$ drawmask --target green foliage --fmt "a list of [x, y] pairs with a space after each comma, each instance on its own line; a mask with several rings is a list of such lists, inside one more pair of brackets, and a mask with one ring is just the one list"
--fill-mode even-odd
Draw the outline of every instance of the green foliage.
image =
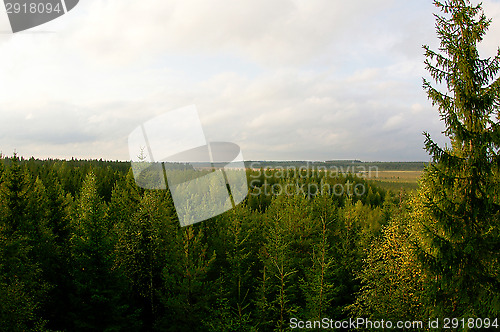
[[[326, 318], [341, 320], [358, 315], [381, 319], [426, 319], [432, 310], [446, 310], [446, 304], [431, 301], [442, 291], [435, 288], [435, 277], [418, 255], [424, 250], [435, 253], [427, 229], [436, 223], [427, 203], [429, 186], [423, 186], [419, 195], [395, 194], [381, 189], [353, 175], [314, 174], [300, 177], [296, 173], [282, 179], [272, 171], [253, 185], [252, 193], [244, 203], [218, 217], [187, 227], [180, 227], [169, 191], [138, 189], [131, 170], [119, 171], [110, 165], [88, 164], [79, 161], [42, 163], [11, 158], [0, 170], [0, 326], [5, 330], [22, 331], [47, 329], [65, 331], [97, 330], [164, 331], [194, 330], [207, 331], [288, 331], [290, 317], [315, 320]], [[311, 185], [313, 191], [265, 194], [262, 189], [268, 179], [268, 185]], [[364, 194], [357, 195], [347, 191], [337, 195], [331, 188], [352, 188], [355, 184], [364, 185]], [[491, 262], [488, 271], [497, 271], [497, 267]]]
[[[37, 258], [42, 257], [50, 257], [50, 251], [36, 251], [43, 248], [46, 240], [50, 237], [50, 233], [45, 229], [42, 221], [44, 213], [43, 206], [36, 206], [35, 202], [42, 197], [30, 194], [30, 189], [33, 185], [29, 176], [19, 163], [17, 156], [13, 156], [12, 163], [8, 169], [3, 172], [0, 187], [0, 329], [7, 331], [21, 331], [42, 329], [45, 323], [40, 316], [40, 309], [49, 286], [41, 277], [42, 271]], [[34, 191], [42, 190], [38, 185]]]
[[163, 303], [166, 309], [165, 314], [155, 327], [159, 330], [164, 331], [192, 330], [198, 329], [209, 314], [209, 304], [213, 301], [214, 284], [208, 282], [207, 276], [216, 258], [214, 251], [210, 250], [205, 242], [204, 233], [201, 225], [183, 227], [177, 232], [173, 244], [172, 251], [168, 252], [166, 258], [167, 263], [163, 271], [164, 287], [161, 294]]
[[[339, 320], [360, 316], [388, 320], [427, 319], [431, 317], [498, 317], [500, 310], [500, 199], [499, 115], [500, 99], [500, 55], [485, 60], [479, 58], [477, 47], [490, 23], [483, 14], [480, 6], [472, 6], [468, 0], [435, 1], [444, 16], [437, 16], [437, 32], [442, 44], [437, 53], [425, 46], [426, 66], [434, 80], [449, 90], [444, 94], [424, 80], [424, 87], [446, 125], [445, 133], [452, 143], [449, 148], [441, 148], [426, 134], [425, 146], [434, 160], [425, 170], [417, 192], [408, 194], [399, 183], [388, 186], [393, 192], [381, 189], [377, 183], [356, 175], [357, 167], [378, 167], [382, 170], [421, 170], [424, 163], [363, 163], [359, 161], [332, 161], [321, 163], [289, 162], [269, 162], [247, 172], [251, 189], [247, 199], [232, 210], [199, 224], [181, 228], [169, 192], [165, 190], [144, 190], [137, 187], [129, 163], [91, 160], [38, 160], [0, 157], [0, 331], [190, 331], [286, 331], [291, 317], [313, 320], [327, 318]], [[309, 171], [306, 166], [329, 168], [337, 171]], [[355, 186], [364, 190], [360, 195], [352, 191]], [[210, 202], [200, 199], [201, 204], [211, 207]]]
[[75, 203], [73, 215], [71, 222], [70, 250], [71, 256], [71, 274], [73, 282], [73, 292], [71, 296], [71, 316], [73, 323], [72, 330], [88, 330], [117, 331], [132, 327], [131, 317], [127, 316], [127, 305], [121, 301], [121, 286], [124, 280], [113, 268], [114, 259], [112, 229], [106, 214], [106, 205], [98, 194], [95, 175], [91, 172], [86, 177], [79, 196]]
[[317, 220], [315, 233], [317, 234], [315, 241], [312, 245], [312, 251], [309, 257], [311, 261], [309, 265], [305, 270], [304, 276], [301, 280], [300, 284], [305, 297], [306, 303], [302, 316], [317, 320], [325, 318], [338, 318], [339, 314], [335, 309], [341, 307], [343, 303], [334, 303], [340, 294], [341, 282], [338, 277], [338, 273], [341, 268], [339, 264], [344, 258], [336, 240], [341, 240], [333, 237], [336, 231], [334, 227], [338, 225], [335, 206], [331, 204], [331, 199], [327, 196], [321, 196], [313, 202], [311, 214], [313, 220]]
[[420, 221], [423, 225], [419, 240], [419, 253], [428, 277], [428, 289], [427, 308], [431, 314], [444, 316], [467, 317], [497, 316], [500, 311], [499, 238], [500, 202], [498, 198], [500, 157], [498, 151], [500, 144], [499, 124], [500, 80], [497, 76], [500, 68], [500, 49], [494, 58], [480, 59], [476, 45], [482, 40], [491, 21], [486, 18], [480, 5], [474, 6], [468, 0], [452, 0], [444, 2], [435, 1], [436, 6], [443, 12], [443, 16], [436, 16], [436, 30], [441, 42], [439, 54], [425, 45], [426, 66], [433, 79], [438, 83], [445, 83], [448, 93], [440, 92], [424, 79], [424, 87], [433, 104], [437, 106], [440, 114], [446, 125], [445, 135], [451, 139], [452, 147], [442, 149], [426, 134], [425, 145], [434, 162], [425, 170], [420, 189], [423, 215]]
[[162, 272], [166, 264], [167, 251], [171, 246], [175, 238], [173, 234], [175, 230], [171, 217], [172, 212], [165, 195], [159, 192], [146, 192], [141, 198], [135, 189], [127, 182], [127, 187], [132, 189], [131, 193], [118, 187], [113, 192], [111, 207], [115, 209], [115, 222], [116, 242], [115, 246], [116, 256], [115, 267], [128, 279], [129, 291], [133, 294], [132, 298], [138, 302], [145, 329], [151, 329], [162, 312], [158, 291], [162, 288]]
[[296, 196], [289, 198], [285, 196], [278, 196], [271, 204], [266, 213], [269, 217], [265, 218], [266, 222], [263, 226], [265, 239], [261, 253], [261, 259], [263, 263], [261, 282], [257, 306], [261, 314], [263, 328], [274, 328], [281, 331], [285, 328], [290, 317], [298, 311], [297, 303], [301, 295], [296, 287], [299, 276], [299, 268], [303, 263], [310, 246], [310, 240], [309, 235], [311, 230], [307, 210], [297, 211], [296, 206], [305, 198]]
[[414, 225], [412, 216], [409, 211], [410, 207], [405, 204], [396, 211], [394, 216], [388, 224], [382, 228], [381, 234], [365, 247], [366, 255], [363, 268], [358, 274], [362, 287], [354, 303], [349, 308], [353, 315], [357, 317], [368, 317], [372, 319], [383, 319], [395, 321], [402, 320], [421, 320], [426, 318], [421, 302], [425, 287], [422, 269], [416, 254]]
[[257, 285], [255, 278], [261, 266], [258, 255], [258, 249], [261, 245], [262, 239], [262, 233], [259, 225], [261, 221], [244, 205], [239, 205], [218, 219], [214, 225], [216, 229], [214, 233], [210, 233], [209, 245], [215, 249], [217, 259], [214, 265], [214, 272], [219, 273], [216, 283], [219, 287], [217, 294], [216, 306], [218, 313], [218, 320], [205, 322], [210, 330], [225, 328], [229, 331], [243, 331], [252, 330], [251, 322], [252, 314], [255, 315], [254, 308], [255, 295], [254, 290]]
[[[0, 320], [5, 330], [133, 330], [208, 330], [245, 331], [288, 330], [289, 318], [293, 316], [347, 318], [345, 308], [352, 303], [360, 283], [353, 278], [361, 267], [363, 242], [377, 235], [381, 226], [392, 214], [392, 205], [386, 202], [387, 193], [369, 184], [365, 196], [334, 195], [331, 191], [293, 192], [289, 195], [252, 195], [242, 204], [222, 215], [197, 225], [180, 228], [169, 192], [138, 189], [131, 171], [118, 170], [110, 165], [96, 163], [26, 160], [10, 158], [0, 170], [1, 247], [0, 252]], [[324, 176], [319, 174], [306, 178], [292, 178], [273, 181], [282, 185], [300, 180], [300, 185], [319, 185]], [[327, 179], [331, 186], [366, 182], [357, 177], [341, 175]]]

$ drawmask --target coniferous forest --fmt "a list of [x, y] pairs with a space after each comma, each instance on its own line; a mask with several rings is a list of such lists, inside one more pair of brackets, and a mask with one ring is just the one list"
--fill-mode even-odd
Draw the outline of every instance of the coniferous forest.
[[[0, 157], [0, 331], [288, 331], [301, 326], [291, 321], [345, 321], [362, 317], [375, 321], [424, 322], [421, 326], [392, 328], [396, 330], [458, 330], [499, 329], [500, 297], [500, 82], [500, 52], [491, 58], [481, 59], [477, 49], [490, 24], [480, 5], [474, 6], [467, 0], [437, 1], [436, 32], [441, 43], [438, 51], [424, 45], [425, 64], [432, 80], [424, 80], [424, 89], [444, 123], [451, 146], [440, 147], [428, 133], [424, 134], [423, 145], [431, 157], [415, 191], [387, 191], [367, 179], [354, 174], [248, 169], [249, 194], [243, 203], [217, 217], [186, 227], [180, 226], [169, 190], [147, 190], [137, 187], [129, 162], [86, 160], [51, 160], [25, 159], [14, 155]], [[326, 189], [282, 192], [262, 190], [275, 184], [282, 188], [287, 184]], [[347, 189], [339, 193], [332, 188], [363, 188], [362, 193]], [[356, 329], [378, 330], [382, 327], [364, 325]], [[356, 330], [352, 325], [342, 325], [337, 330]], [[428, 321], [439, 319], [439, 326], [430, 326]], [[309, 330], [320, 330], [319, 326], [303, 326]]]

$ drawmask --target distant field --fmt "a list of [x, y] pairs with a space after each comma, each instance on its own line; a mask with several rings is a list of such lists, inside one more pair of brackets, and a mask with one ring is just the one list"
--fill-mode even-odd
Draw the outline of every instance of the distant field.
[[290, 167], [294, 169], [326, 170], [341, 174], [355, 174], [372, 182], [378, 186], [387, 190], [398, 192], [402, 189], [408, 191], [415, 190], [419, 187], [417, 182], [421, 175], [424, 168], [427, 164], [426, 162], [363, 162], [356, 160], [338, 160], [334, 161], [313, 162], [307, 161], [251, 161], [246, 163], [247, 168], [257, 170], [261, 168], [273, 170], [286, 169]]
[[422, 171], [428, 163], [426, 162], [364, 162], [357, 160], [333, 160], [329, 161], [246, 161], [245, 163], [247, 168], [257, 169], [262, 167], [265, 168], [267, 167], [273, 169], [279, 167], [306, 167], [318, 169], [320, 167], [325, 167], [330, 170], [345, 172], [358, 172], [367, 171], [371, 169], [376, 168], [381, 171]]
[[[416, 183], [420, 177], [423, 171], [378, 171], [378, 177], [374, 178], [376, 180], [392, 182]], [[375, 172], [372, 172], [372, 175], [376, 175]]]
[[422, 171], [378, 171], [378, 176], [373, 172], [371, 176], [370, 180], [385, 189], [396, 191], [403, 189], [408, 190], [414, 190], [418, 188], [418, 180], [422, 174]]

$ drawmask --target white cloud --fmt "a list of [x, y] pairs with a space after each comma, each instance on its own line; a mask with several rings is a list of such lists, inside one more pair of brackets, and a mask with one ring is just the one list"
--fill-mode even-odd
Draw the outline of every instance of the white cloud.
[[[47, 30], [55, 33], [0, 34], [0, 150], [7, 154], [17, 148], [21, 154], [45, 157], [84, 157], [127, 159], [126, 136], [138, 124], [164, 112], [191, 104], [197, 104], [209, 140], [231, 140], [241, 145], [246, 159], [321, 159], [354, 158], [370, 160], [426, 160], [421, 132], [427, 130], [437, 137], [442, 129], [437, 112], [431, 108], [421, 87], [421, 76], [426, 74], [423, 68], [422, 44], [436, 45], [431, 3], [359, 0], [341, 2], [328, 0], [284, 0], [266, 1], [194, 0], [176, 1], [84, 0], [65, 16], [35, 30]], [[486, 15], [495, 17], [489, 33], [497, 34], [500, 17], [499, 1], [485, 1]], [[489, 51], [496, 42], [494, 37], [484, 42]], [[7, 28], [4, 17], [0, 16], [0, 29]]]
[[[73, 47], [98, 61], [117, 64], [147, 59], [162, 52], [185, 53], [209, 53], [226, 52], [270, 65], [297, 65], [319, 56], [338, 44], [339, 39], [342, 43], [351, 43], [358, 39], [365, 39], [367, 32], [374, 35], [375, 31], [368, 30], [371, 20], [394, 3], [394, 0], [385, 0], [376, 2], [357, 0], [343, 3], [326, 0], [282, 0], [268, 1], [264, 0], [246, 1], [217, 0], [207, 1], [196, 0], [176, 1], [161, 1], [147, 0], [139, 1], [116, 0], [102, 1], [94, 0], [85, 2], [80, 9], [89, 15], [79, 15], [68, 32], [72, 34]], [[379, 47], [380, 43], [373, 42], [372, 45]]]

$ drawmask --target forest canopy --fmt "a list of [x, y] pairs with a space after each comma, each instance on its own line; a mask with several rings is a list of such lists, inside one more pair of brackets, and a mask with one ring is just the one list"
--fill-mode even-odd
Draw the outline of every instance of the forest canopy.
[[[433, 81], [424, 78], [423, 88], [445, 124], [444, 134], [453, 144], [441, 148], [428, 133], [424, 133], [424, 144], [432, 162], [406, 165], [414, 170], [425, 168], [416, 190], [387, 190], [363, 176], [362, 172], [307, 172], [286, 172], [280, 163], [260, 162], [259, 167], [248, 167], [249, 194], [243, 203], [222, 214], [197, 224], [181, 228], [169, 190], [148, 190], [138, 187], [129, 163], [97, 160], [42, 160], [0, 156], [0, 331], [288, 331], [301, 320], [321, 322], [325, 319], [343, 321], [358, 317], [372, 320], [423, 322], [417, 329], [432, 330], [429, 321], [456, 318], [448, 324], [453, 330], [473, 330], [478, 327], [497, 328], [500, 309], [500, 111], [500, 54], [483, 59], [476, 50], [490, 24], [481, 7], [466, 0], [436, 1], [436, 30], [440, 43], [438, 51], [424, 45], [425, 65]], [[326, 161], [320, 165], [327, 167], [363, 166], [361, 161]], [[298, 185], [316, 190], [282, 192], [262, 189]], [[331, 190], [350, 187], [363, 187], [363, 192]], [[401, 163], [393, 163], [394, 170], [404, 167]], [[293, 165], [303, 168], [304, 162], [296, 161]]]

